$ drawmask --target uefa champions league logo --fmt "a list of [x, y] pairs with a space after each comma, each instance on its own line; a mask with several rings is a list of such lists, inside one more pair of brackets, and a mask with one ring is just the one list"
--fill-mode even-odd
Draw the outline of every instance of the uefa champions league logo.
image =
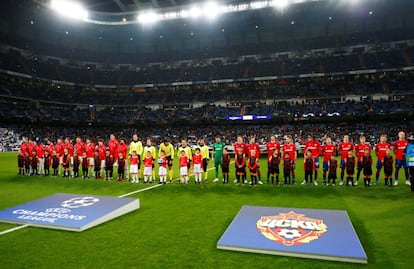
[[67, 208], [77, 208], [90, 206], [100, 201], [99, 200], [99, 199], [95, 197], [76, 197], [62, 202], [61, 205], [62, 207]]
[[263, 216], [256, 222], [257, 230], [268, 239], [286, 246], [290, 246], [299, 245], [310, 242], [324, 235], [327, 231], [327, 227], [322, 220], [315, 219], [307, 217], [303, 214], [297, 214], [292, 211], [288, 213], [281, 213], [275, 216]]
[[70, 213], [71, 211], [70, 209], [64, 208], [47, 208], [45, 211], [48, 213], [58, 213], [63, 214]]

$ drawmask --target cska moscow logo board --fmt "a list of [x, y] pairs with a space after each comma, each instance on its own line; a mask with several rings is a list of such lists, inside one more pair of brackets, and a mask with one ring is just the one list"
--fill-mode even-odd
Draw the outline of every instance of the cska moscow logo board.
[[303, 214], [297, 214], [291, 210], [289, 213], [279, 213], [279, 215], [273, 216], [263, 216], [256, 222], [257, 229], [264, 237], [277, 243], [287, 246], [293, 246], [308, 243], [324, 235], [327, 231], [327, 225], [321, 220], [311, 218], [307, 217]]

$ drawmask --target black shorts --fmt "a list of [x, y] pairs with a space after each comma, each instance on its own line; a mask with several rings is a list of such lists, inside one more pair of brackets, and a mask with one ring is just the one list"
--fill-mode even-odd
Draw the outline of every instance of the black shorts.
[[166, 156], [167, 161], [167, 165], [170, 167], [172, 167], [173, 163], [172, 157], [170, 156]]
[[279, 174], [280, 173], [280, 169], [278, 168], [270, 167], [270, 173], [273, 174]]
[[202, 167], [204, 172], [207, 172], [208, 161], [210, 161], [206, 158], [202, 159]]
[[235, 172], [236, 170], [236, 174], [245, 174], [246, 170], [244, 165], [243, 167], [239, 168], [240, 167], [236, 167]]

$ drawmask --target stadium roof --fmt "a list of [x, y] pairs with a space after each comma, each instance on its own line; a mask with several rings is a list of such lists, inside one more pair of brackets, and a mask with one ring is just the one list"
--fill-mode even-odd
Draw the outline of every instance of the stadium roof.
[[[282, 10], [292, 5], [310, 2], [318, 2], [323, 0], [223, 0], [219, 1], [213, 0], [111, 0], [99, 1], [95, 0], [83, 1], [61, 0], [33, 0], [34, 3], [49, 7], [62, 15], [82, 20], [91, 23], [107, 25], [123, 25], [139, 23], [144, 24], [167, 20], [184, 19], [197, 19], [201, 18], [214, 19], [217, 17], [231, 13], [270, 8]], [[358, 0], [362, 2], [368, 0]], [[339, 0], [346, 2], [347, 0]]]
[[[305, 48], [317, 49], [326, 47], [324, 40], [331, 40], [335, 46], [341, 46], [341, 36], [352, 38], [353, 33], [365, 35], [369, 43], [376, 40], [375, 36], [368, 33], [389, 32], [406, 33], [403, 38], [412, 38], [414, 21], [414, 1], [410, 0], [305, 0], [276, 0], [292, 3], [285, 10], [279, 10], [271, 7], [253, 9], [243, 12], [230, 12], [219, 17], [214, 20], [186, 18], [170, 20], [151, 25], [140, 24], [137, 20], [137, 14], [149, 7], [160, 6], [153, 11], [158, 12], [172, 8], [187, 7], [206, 2], [194, 0], [78, 0], [96, 15], [101, 14], [105, 20], [119, 22], [120, 15], [132, 23], [102, 25], [67, 19], [50, 9], [47, 4], [51, 0], [3, 0], [0, 12], [0, 43], [46, 55], [66, 58], [120, 63], [179, 60], [184, 59], [213, 57], [210, 55], [224, 55], [230, 57], [258, 51], [262, 53], [298, 50]], [[216, 3], [232, 5], [243, 3], [254, 3], [251, 7], [259, 6], [267, 1], [246, 0], [232, 1], [228, 0], [220, 1], [216, 0]]]

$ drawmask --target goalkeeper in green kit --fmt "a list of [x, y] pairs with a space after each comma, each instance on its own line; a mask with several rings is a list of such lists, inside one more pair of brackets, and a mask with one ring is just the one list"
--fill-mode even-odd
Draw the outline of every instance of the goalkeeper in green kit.
[[225, 145], [221, 140], [220, 136], [217, 135], [215, 139], [215, 143], [212, 146], [213, 150], [212, 153], [214, 161], [215, 169], [215, 178], [213, 182], [217, 182], [219, 181], [218, 176], [219, 170], [219, 166], [222, 167], [222, 159], [223, 151], [225, 147]]

